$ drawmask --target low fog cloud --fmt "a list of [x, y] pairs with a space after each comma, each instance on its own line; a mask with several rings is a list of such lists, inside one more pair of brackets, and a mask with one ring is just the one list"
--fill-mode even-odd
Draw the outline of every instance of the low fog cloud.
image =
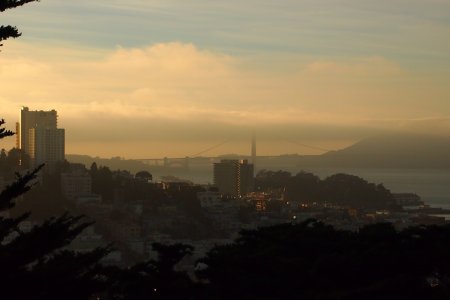
[[[243, 56], [234, 56], [184, 43], [162, 43], [140, 48], [127, 48], [119, 47], [112, 51], [97, 51], [52, 47], [42, 52], [42, 45], [22, 44], [15, 42], [0, 57], [0, 81], [3, 85], [0, 100], [5, 118], [16, 122], [21, 104], [33, 109], [57, 109], [60, 125], [66, 128], [68, 149], [81, 150], [74, 144], [87, 145], [91, 142], [116, 143], [135, 141], [161, 143], [188, 141], [207, 144], [230, 136], [239, 137], [255, 129], [267, 135], [267, 140], [276, 135], [302, 140], [310, 140], [331, 146], [330, 140], [345, 141], [357, 140], [367, 135], [391, 129], [400, 130], [422, 130], [426, 128], [433, 132], [448, 130], [448, 122], [437, 122], [444, 115], [450, 113], [448, 82], [403, 68], [396, 62], [379, 56], [359, 57], [348, 59], [308, 59], [297, 55], [273, 69], [276, 58], [260, 61]], [[168, 151], [159, 147], [153, 154]], [[138, 150], [128, 149], [128, 153], [133, 156]], [[438, 124], [443, 128], [439, 128], [423, 124]]]

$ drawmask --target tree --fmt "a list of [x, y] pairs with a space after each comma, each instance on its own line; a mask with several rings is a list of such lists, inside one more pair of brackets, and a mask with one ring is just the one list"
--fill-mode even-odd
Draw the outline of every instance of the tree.
[[2, 128], [2, 127], [5, 123], [4, 119], [1, 119], [0, 122], [0, 139], [2, 139], [6, 137], [14, 135], [15, 134], [11, 131], [6, 129], [7, 128]]
[[[5, 40], [9, 38], [16, 38], [21, 36], [21, 34], [16, 27], [9, 25], [1, 25], [0, 28], [0, 43]], [[0, 0], [0, 12], [4, 12], [5, 10], [14, 8], [26, 4], [26, 3], [40, 1], [38, 0]], [[4, 45], [0, 44], [0, 47]], [[1, 132], [0, 135], [1, 137]]]
[[[1, 267], [0, 278], [2, 285], [2, 298], [10, 299], [88, 299], [95, 293], [106, 287], [108, 281], [107, 270], [99, 264], [100, 260], [109, 253], [111, 247], [99, 248], [87, 253], [77, 253], [63, 249], [92, 222], [82, 222], [82, 217], [74, 217], [67, 214], [49, 219], [42, 224], [34, 226], [30, 231], [26, 232], [21, 229], [21, 224], [30, 218], [30, 212], [24, 213], [16, 217], [9, 217], [9, 210], [15, 206], [15, 200], [30, 190], [35, 183], [37, 175], [44, 165], [40, 165], [36, 168], [23, 174], [16, 173], [16, 179], [0, 193], [0, 263]], [[1, 25], [0, 30], [0, 42], [10, 38], [18, 38], [21, 34], [17, 28], [10, 25]], [[0, 0], [0, 12], [30, 3], [40, 0]], [[13, 132], [3, 127], [5, 121], [0, 119], [0, 139], [14, 135]]]
[[354, 175], [342, 174], [336, 174], [328, 177], [322, 180], [314, 174], [301, 172], [293, 176], [287, 172], [279, 171], [278, 172], [261, 170], [256, 177], [256, 182], [259, 190], [264, 191], [269, 191], [275, 189], [283, 189], [287, 200], [292, 201], [327, 203], [358, 208], [383, 209], [398, 209], [390, 191], [380, 184], [376, 185]]
[[93, 162], [90, 167], [90, 170], [89, 171], [91, 176], [93, 176], [93, 177], [97, 175], [98, 169], [96, 162]]
[[140, 263], [126, 270], [121, 270], [117, 275], [116, 281], [109, 290], [107, 298], [114, 300], [117, 299], [131, 299], [135, 300], [154, 299], [165, 299], [169, 300], [176, 299], [198, 299], [198, 291], [202, 286], [194, 284], [185, 272], [179, 272], [175, 270], [175, 266], [187, 255], [192, 254], [193, 248], [192, 246], [181, 244], [164, 245], [159, 243], [153, 243], [152, 248], [157, 254], [158, 259]]
[[135, 174], [135, 178], [140, 179], [140, 180], [148, 182], [152, 180], [153, 178], [152, 174], [151, 174], [147, 171], [140, 171]]
[[29, 155], [25, 153], [22, 149], [14, 148], [12, 148], [9, 152], [8, 150], [8, 155], [7, 159], [8, 163], [11, 168], [17, 167], [28, 168], [30, 167], [30, 159]]
[[104, 201], [113, 202], [113, 187], [114, 185], [113, 174], [109, 168], [101, 166], [98, 170], [95, 163], [93, 163], [91, 167], [90, 172], [92, 179], [92, 190], [93, 192], [101, 195]]
[[207, 267], [197, 272], [198, 276], [208, 282], [209, 296], [205, 299], [326, 299], [330, 300], [341, 299], [349, 300], [364, 299], [450, 299], [450, 262], [447, 257], [450, 250], [450, 225], [413, 227], [399, 232], [395, 230], [392, 224], [383, 223], [368, 225], [357, 232], [336, 229], [315, 220], [309, 220], [299, 224], [286, 224], [242, 232], [240, 237], [233, 243], [229, 245], [216, 246], [201, 260]]
[[[110, 252], [110, 247], [99, 248], [87, 253], [77, 253], [63, 249], [87, 227], [93, 224], [89, 222], [82, 222], [82, 217], [74, 217], [67, 214], [49, 219], [42, 224], [34, 226], [28, 233], [21, 230], [21, 224], [29, 219], [31, 213], [26, 213], [14, 218], [8, 217], [8, 211], [15, 206], [15, 199], [29, 191], [36, 181], [36, 176], [43, 166], [42, 164], [35, 169], [24, 174], [16, 174], [16, 180], [6, 187], [0, 194], [0, 213], [5, 216], [0, 216], [0, 263], [1, 267], [0, 278], [3, 287], [1, 295], [7, 299], [88, 299], [93, 294], [106, 288], [108, 282], [107, 269], [101, 266], [99, 261]], [[13, 134], [9, 131], [0, 127], [0, 139]], [[5, 124], [2, 119], [1, 125]]]

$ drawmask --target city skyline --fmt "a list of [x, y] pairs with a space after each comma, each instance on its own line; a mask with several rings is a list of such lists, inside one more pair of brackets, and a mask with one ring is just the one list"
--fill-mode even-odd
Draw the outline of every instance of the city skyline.
[[7, 41], [0, 57], [0, 79], [4, 86], [0, 102], [6, 109], [3, 116], [11, 128], [18, 119], [18, 111], [22, 105], [34, 109], [57, 110], [61, 116], [61, 124], [67, 131], [67, 152], [106, 157], [119, 156], [131, 158], [191, 155], [230, 138], [237, 140], [210, 154], [249, 153], [249, 133], [255, 129], [259, 137], [258, 146], [260, 154], [318, 154], [324, 151], [280, 144], [280, 138], [331, 150], [342, 148], [368, 136], [394, 131], [447, 135], [450, 130], [450, 84], [449, 63], [450, 4], [443, 1], [343, 1], [262, 1], [230, 2], [174, 1], [80, 1], [74, 3], [49, 0], [4, 13], [5, 22], [17, 25], [23, 33], [22, 39]]

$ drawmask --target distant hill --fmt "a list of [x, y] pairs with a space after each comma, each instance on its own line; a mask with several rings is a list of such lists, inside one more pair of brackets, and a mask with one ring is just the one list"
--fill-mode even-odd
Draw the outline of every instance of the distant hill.
[[71, 154], [67, 154], [65, 159], [72, 163], [79, 163], [84, 164], [89, 169], [94, 161], [99, 166], [106, 166], [113, 170], [126, 170], [134, 173], [145, 170], [148, 171], [151, 169], [146, 165], [139, 161], [116, 158], [107, 159], [105, 158], [93, 157], [86, 155]]
[[387, 168], [450, 168], [450, 138], [430, 136], [402, 134], [391, 134], [393, 135], [378, 136], [365, 139], [351, 146], [341, 150], [328, 152], [322, 155], [316, 156], [305, 156], [299, 158], [299, 165], [323, 167], [351, 167], [364, 168], [368, 167]]

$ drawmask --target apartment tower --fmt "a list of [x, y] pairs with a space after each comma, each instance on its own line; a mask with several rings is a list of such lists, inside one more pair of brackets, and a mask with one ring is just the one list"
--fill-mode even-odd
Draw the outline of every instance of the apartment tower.
[[47, 111], [30, 111], [28, 107], [23, 107], [21, 111], [20, 134], [20, 147], [26, 154], [30, 156], [32, 166], [36, 166], [45, 163], [51, 171], [56, 162], [63, 161], [65, 157], [65, 130], [63, 129], [57, 128], [57, 113], [55, 110]]
[[218, 163], [214, 163], [214, 185], [218, 188], [221, 193], [231, 195], [237, 197], [253, 191], [254, 184], [253, 169], [253, 164], [249, 164], [247, 160], [222, 160]]

